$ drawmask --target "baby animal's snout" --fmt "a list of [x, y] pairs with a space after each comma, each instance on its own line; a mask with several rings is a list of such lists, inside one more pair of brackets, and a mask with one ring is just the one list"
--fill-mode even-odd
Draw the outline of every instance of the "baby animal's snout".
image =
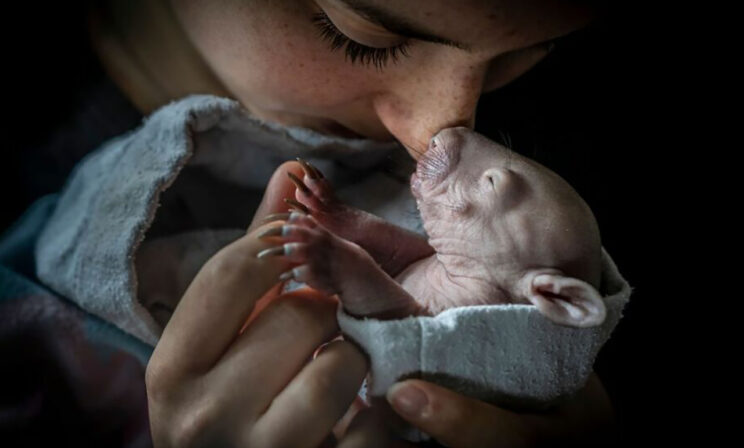
[[463, 146], [469, 138], [478, 134], [468, 128], [463, 126], [457, 126], [459, 127], [445, 128], [434, 135], [430, 141], [429, 150], [443, 146], [448, 149]]

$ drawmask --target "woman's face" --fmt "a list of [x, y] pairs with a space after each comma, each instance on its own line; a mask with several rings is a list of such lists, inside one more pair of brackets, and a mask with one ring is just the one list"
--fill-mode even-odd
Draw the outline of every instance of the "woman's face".
[[256, 116], [267, 120], [314, 129], [325, 133], [385, 140], [398, 139], [415, 158], [427, 148], [429, 139], [441, 128], [459, 125], [472, 127], [477, 101], [482, 93], [504, 85], [522, 74], [548, 54], [548, 41], [582, 27], [592, 19], [593, 10], [569, 0], [261, 0], [171, 0], [175, 13], [192, 42], [227, 90]]

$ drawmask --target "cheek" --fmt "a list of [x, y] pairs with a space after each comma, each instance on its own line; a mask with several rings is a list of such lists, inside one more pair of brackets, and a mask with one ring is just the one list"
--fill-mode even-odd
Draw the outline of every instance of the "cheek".
[[[342, 49], [331, 53], [328, 44], [318, 36], [317, 28], [310, 21], [313, 11], [302, 2], [231, 2], [232, 7], [214, 6], [209, 2], [196, 2], [202, 5], [180, 14], [191, 38], [213, 71], [226, 87], [239, 101], [253, 104], [263, 108], [301, 113], [329, 110], [351, 102], [368, 94], [374, 85], [368, 72], [345, 62]], [[256, 4], [252, 8], [245, 4]]]

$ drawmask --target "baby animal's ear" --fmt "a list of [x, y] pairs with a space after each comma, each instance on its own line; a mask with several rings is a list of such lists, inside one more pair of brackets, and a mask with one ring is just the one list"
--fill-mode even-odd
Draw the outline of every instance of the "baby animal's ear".
[[527, 285], [526, 298], [545, 316], [557, 324], [582, 328], [600, 325], [606, 317], [606, 307], [599, 293], [592, 285], [579, 279], [558, 274], [550, 274], [540, 273], [533, 276]]

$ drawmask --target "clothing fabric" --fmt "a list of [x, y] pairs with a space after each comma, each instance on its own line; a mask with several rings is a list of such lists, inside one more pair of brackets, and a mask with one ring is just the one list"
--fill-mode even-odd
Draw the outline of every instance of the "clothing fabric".
[[[42, 284], [76, 303], [80, 308], [114, 325], [150, 346], [155, 344], [163, 327], [198, 268], [221, 248], [243, 235], [271, 174], [283, 162], [299, 155], [313, 162], [330, 179], [342, 200], [423, 235], [423, 228], [407, 183], [412, 166], [396, 144], [328, 137], [302, 128], [291, 128], [263, 122], [248, 115], [235, 101], [209, 96], [192, 96], [158, 110], [138, 129], [114, 139], [86, 157], [74, 171], [35, 243], [35, 270]], [[529, 305], [500, 305], [454, 308], [434, 317], [421, 317], [392, 322], [352, 319], [339, 309], [340, 327], [371, 354], [372, 394], [382, 394], [394, 380], [415, 374], [479, 398], [511, 405], [539, 406], [571, 394], [586, 384], [595, 356], [619, 320], [632, 290], [603, 248], [603, 281], [600, 289], [609, 311], [604, 325], [593, 329], [575, 329], [553, 325]], [[409, 434], [410, 440], [420, 440], [421, 435]]]
[[[589, 328], [574, 328], [555, 324], [539, 313], [534, 305], [514, 304], [470, 306], [448, 309], [434, 316], [412, 317], [396, 320], [359, 319], [349, 315], [339, 306], [337, 313], [339, 325], [346, 337], [356, 342], [369, 356], [370, 372], [366, 395], [384, 396], [389, 387], [401, 379], [418, 378], [435, 383], [459, 393], [514, 410], [543, 410], [568, 398], [586, 384], [597, 354], [614, 330], [630, 298], [632, 288], [620, 274], [606, 250], [602, 247], [602, 275], [600, 291], [607, 310], [605, 321], [600, 326]], [[413, 442], [429, 440], [431, 436], [410, 425], [399, 430], [399, 435]]]
[[88, 446], [143, 448], [151, 446], [144, 373], [152, 348], [107, 322], [89, 313], [39, 282], [35, 272], [34, 247], [38, 235], [54, 210], [61, 190], [73, 167], [85, 156], [107, 140], [141, 124], [142, 116], [107, 76], [89, 45], [85, 23], [87, 2], [44, 5], [46, 14], [38, 15], [38, 5], [13, 4], [6, 17], [35, 17], [36, 37], [14, 47], [8, 59], [16, 62], [3, 73], [4, 85], [11, 86], [4, 119], [4, 161], [0, 166], [0, 173], [6, 187], [0, 219], [0, 420], [0, 443], [3, 447]]
[[[153, 316], [168, 316], [200, 266], [220, 248], [244, 234], [271, 175], [282, 162], [301, 156], [316, 164], [336, 186], [339, 197], [355, 206], [397, 186], [399, 191], [381, 196], [389, 200], [369, 211], [390, 217], [401, 206], [415, 209], [412, 198], [400, 189], [401, 182], [369, 169], [384, 160], [398, 144], [328, 137], [302, 128], [287, 128], [262, 122], [246, 114], [235, 101], [209, 96], [192, 96], [154, 112], [138, 130], [112, 140], [81, 162], [72, 174], [53, 213], [38, 239], [35, 253], [36, 271], [41, 282], [78, 304], [81, 308], [108, 321], [150, 345], [156, 344], [163, 326]], [[148, 272], [142, 266], [167, 267], [167, 271]], [[418, 224], [407, 214], [409, 227]], [[153, 281], [139, 282], [144, 277]]]
[[597, 354], [616, 326], [630, 297], [632, 288], [622, 277], [606, 250], [602, 247], [602, 276], [600, 290], [607, 312], [604, 322], [597, 327], [579, 328], [557, 325], [542, 315], [534, 305], [522, 304], [485, 305], [450, 308], [434, 316], [418, 316], [395, 320], [360, 319], [352, 317], [339, 308], [337, 313], [340, 327], [346, 336], [356, 341], [369, 355], [372, 381], [368, 384], [368, 394], [383, 396], [391, 385], [402, 378], [415, 377], [435, 382], [464, 394], [501, 405], [524, 410], [545, 408], [581, 389], [587, 381]]
[[4, 356], [0, 371], [0, 430], [3, 446], [47, 446], [53, 443], [64, 446], [96, 446], [142, 448], [151, 446], [144, 376], [145, 365], [152, 351], [151, 347], [107, 322], [88, 313], [35, 280], [33, 272], [33, 247], [38, 235], [57, 204], [58, 194], [41, 197], [0, 238], [0, 352]]

